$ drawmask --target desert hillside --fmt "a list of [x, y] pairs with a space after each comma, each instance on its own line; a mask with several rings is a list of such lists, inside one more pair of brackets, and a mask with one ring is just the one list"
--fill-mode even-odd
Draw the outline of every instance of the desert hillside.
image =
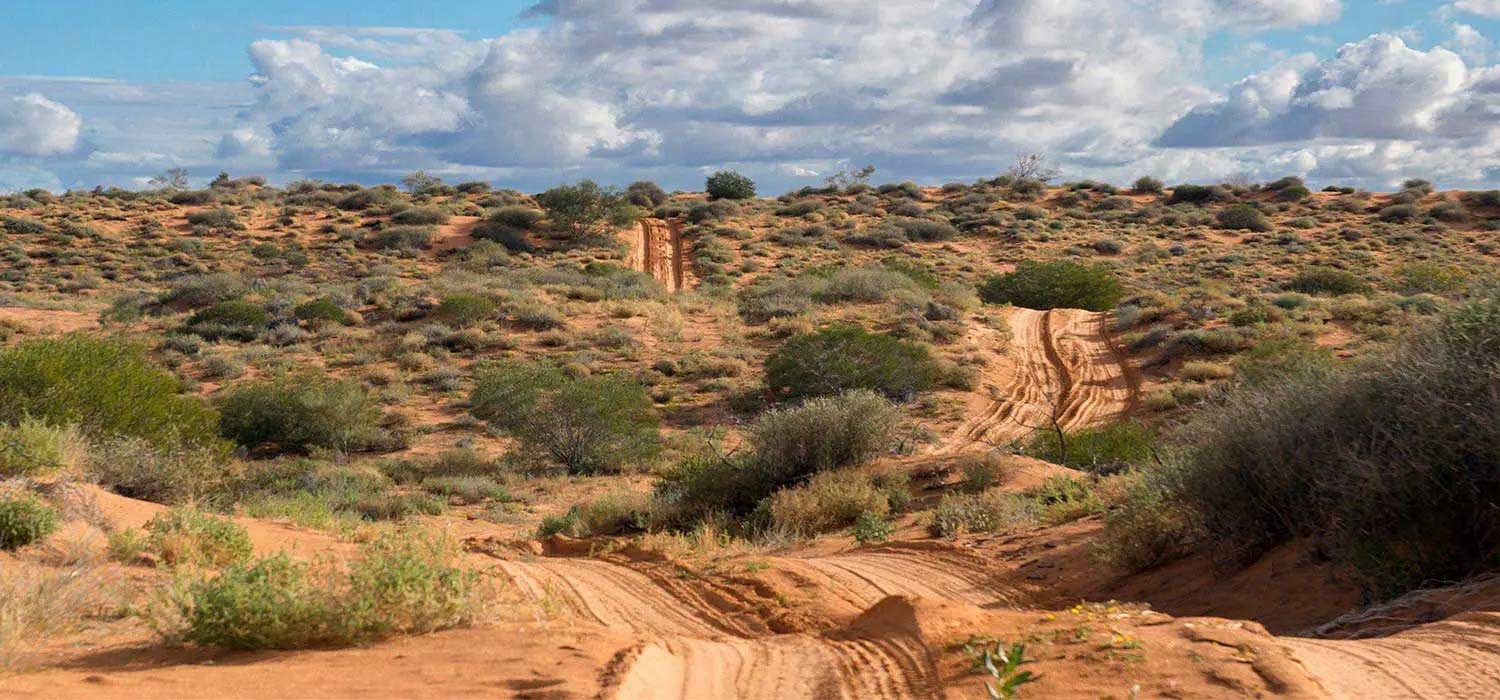
[[579, 182], [535, 194], [415, 176], [402, 188], [220, 177], [207, 189], [24, 191], [0, 201], [0, 698], [506, 697], [540, 699], [1051, 698], [1500, 698], [1500, 392], [1500, 302], [1492, 281], [1500, 244], [1500, 192], [1439, 191], [1420, 179], [1395, 192], [1308, 188], [1296, 177], [1257, 184], [1061, 183], [1019, 175], [937, 186], [844, 182], [765, 198], [738, 173], [717, 173], [699, 193]]

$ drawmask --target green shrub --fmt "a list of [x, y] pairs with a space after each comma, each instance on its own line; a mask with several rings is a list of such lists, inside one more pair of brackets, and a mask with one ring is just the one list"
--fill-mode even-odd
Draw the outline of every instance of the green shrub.
[[1368, 284], [1358, 276], [1351, 272], [1325, 267], [1312, 267], [1301, 271], [1284, 286], [1288, 290], [1310, 294], [1326, 294], [1331, 295], [1358, 294], [1368, 291]]
[[1411, 204], [1397, 204], [1385, 207], [1379, 210], [1378, 217], [1381, 221], [1390, 222], [1405, 222], [1417, 218], [1420, 212], [1416, 206]]
[[1094, 311], [1105, 311], [1114, 307], [1124, 295], [1123, 288], [1108, 267], [1101, 264], [1090, 267], [1066, 261], [1046, 262], [1022, 261], [1013, 272], [989, 278], [980, 289], [980, 297], [987, 303], [1008, 304], [1033, 309], [1076, 308]]
[[1264, 232], [1272, 230], [1272, 224], [1265, 214], [1253, 206], [1242, 204], [1235, 204], [1218, 211], [1216, 218], [1219, 228], [1233, 230], [1248, 230], [1258, 232]]
[[626, 195], [632, 205], [645, 209], [652, 209], [665, 203], [668, 199], [668, 194], [656, 183], [648, 181], [636, 181], [627, 186]]
[[370, 240], [370, 244], [374, 247], [381, 250], [390, 250], [407, 251], [424, 250], [430, 246], [436, 230], [429, 226], [396, 225], [387, 227], [375, 233]]
[[1160, 194], [1164, 188], [1164, 183], [1159, 179], [1149, 176], [1143, 176], [1134, 181], [1132, 191], [1139, 194]]
[[[1156, 441], [1155, 432], [1147, 425], [1132, 420], [1094, 428], [1087, 428], [1065, 433], [1065, 440], [1060, 443], [1056, 432], [1049, 430], [1039, 430], [1032, 438], [1026, 449], [1028, 455], [1083, 471], [1099, 474], [1110, 474], [1124, 471], [1147, 460]], [[1066, 448], [1066, 460], [1064, 456], [1064, 444]]]
[[86, 438], [73, 426], [58, 427], [28, 416], [15, 425], [0, 424], [0, 479], [21, 476], [35, 476], [61, 473], [74, 476], [79, 474], [88, 457], [89, 446]]
[[87, 474], [99, 484], [127, 497], [169, 504], [197, 501], [216, 491], [228, 476], [228, 451], [214, 447], [202, 447], [190, 444], [158, 446], [144, 439], [123, 437], [96, 441], [88, 451]]
[[225, 392], [218, 401], [221, 417], [220, 431], [223, 436], [250, 448], [273, 447], [279, 450], [302, 450], [312, 447], [322, 447], [348, 452], [366, 448], [379, 443], [382, 436], [378, 426], [381, 414], [378, 404], [361, 385], [353, 381], [331, 380], [309, 373], [239, 385]]
[[1169, 204], [1188, 203], [1201, 204], [1216, 200], [1220, 197], [1220, 191], [1215, 187], [1185, 184], [1172, 187], [1172, 193], [1167, 200]]
[[469, 624], [480, 610], [484, 592], [477, 574], [462, 567], [457, 549], [448, 539], [396, 532], [371, 542], [347, 572], [295, 560], [283, 554], [233, 565], [216, 576], [201, 575], [178, 582], [174, 595], [156, 606], [156, 619], [163, 634], [202, 645], [238, 649], [285, 649], [354, 644], [398, 634], [418, 634]]
[[886, 490], [875, 483], [868, 471], [855, 469], [817, 473], [804, 484], [778, 491], [769, 498], [769, 511], [772, 529], [795, 536], [806, 537], [841, 529], [852, 525], [863, 515], [867, 513], [883, 518], [891, 509]]
[[873, 334], [857, 326], [837, 325], [815, 332], [795, 335], [770, 354], [764, 363], [768, 389], [777, 397], [784, 400], [833, 395], [856, 389], [868, 389], [897, 400], [906, 400], [934, 386], [940, 373], [937, 364], [925, 346], [884, 334]]
[[325, 297], [302, 303], [293, 309], [294, 316], [301, 321], [309, 322], [324, 321], [344, 325], [352, 325], [354, 321], [353, 317], [330, 298]]
[[520, 440], [523, 448], [535, 454], [544, 455], [576, 473], [614, 472], [650, 461], [660, 450], [659, 420], [644, 387], [621, 375], [598, 375], [581, 378], [570, 377], [559, 369], [530, 363], [491, 364], [476, 371], [476, 386], [470, 397], [471, 413], [508, 431]]
[[434, 317], [450, 325], [461, 328], [474, 325], [493, 316], [497, 308], [495, 302], [481, 294], [457, 293], [445, 297], [433, 312]]
[[176, 303], [192, 308], [199, 308], [239, 297], [246, 292], [247, 286], [242, 277], [232, 273], [215, 273], [204, 275], [197, 275], [181, 278], [174, 282], [168, 292], [161, 297], [162, 303]]
[[990, 491], [980, 494], [948, 495], [943, 498], [933, 512], [928, 527], [929, 533], [935, 537], [953, 537], [963, 533], [1014, 532], [1033, 527], [1040, 522], [1042, 508], [1036, 501], [1017, 494]]
[[147, 550], [155, 554], [167, 564], [223, 567], [247, 558], [252, 554], [252, 544], [244, 527], [234, 522], [189, 508], [174, 508], [151, 519], [145, 526], [145, 545]]
[[9, 495], [0, 494], [0, 550], [14, 550], [45, 538], [57, 529], [59, 518], [55, 510], [40, 499], [29, 494]]
[[0, 422], [15, 424], [28, 417], [54, 425], [75, 425], [86, 434], [94, 437], [129, 436], [142, 438], [163, 447], [183, 443], [205, 446], [214, 444], [218, 416], [198, 398], [181, 394], [178, 379], [150, 363], [141, 347], [124, 341], [74, 334], [57, 337], [29, 340], [0, 352]]
[[1333, 356], [1330, 350], [1294, 337], [1281, 336], [1265, 339], [1237, 356], [1234, 361], [1234, 373], [1240, 382], [1252, 385], [1260, 385], [1297, 378], [1309, 374], [1315, 375], [1325, 373], [1333, 369]]
[[263, 306], [245, 301], [232, 299], [214, 304], [195, 313], [189, 317], [186, 325], [187, 331], [211, 340], [225, 338], [245, 341], [254, 340], [269, 323], [269, 315]]
[[883, 542], [895, 531], [893, 525], [883, 517], [873, 512], [864, 512], [858, 517], [851, 527], [851, 532], [856, 542], [862, 545]]
[[705, 190], [710, 198], [738, 200], [751, 199], [756, 196], [755, 184], [751, 179], [737, 172], [731, 171], [721, 171], [707, 177], [705, 184]]
[[435, 207], [414, 207], [397, 213], [392, 217], [392, 221], [397, 224], [422, 226], [439, 225], [447, 223], [450, 216], [442, 210]]
[[575, 241], [579, 241], [602, 236], [611, 228], [619, 228], [633, 225], [642, 213], [630, 204], [625, 194], [615, 187], [603, 187], [590, 180], [583, 180], [574, 185], [560, 185], [536, 196], [536, 200], [546, 213], [552, 229]]
[[[1500, 538], [1493, 465], [1500, 461], [1500, 435], [1488, 427], [1493, 416], [1500, 415], [1500, 397], [1493, 389], [1500, 377], [1500, 301], [1485, 300], [1461, 306], [1382, 356], [1337, 372], [1305, 373], [1288, 380], [1245, 387], [1199, 413], [1174, 434], [1164, 469], [1155, 470], [1145, 495], [1167, 504], [1141, 508], [1141, 512], [1189, 512], [1186, 520], [1200, 522], [1205, 539], [1222, 552], [1235, 546], [1250, 554], [1294, 538], [1316, 537], [1336, 561], [1354, 567], [1372, 595], [1395, 595], [1432, 580], [1456, 580], [1500, 568], [1500, 558], [1491, 543]], [[1121, 537], [1145, 540], [1136, 530], [1157, 527], [1144, 515], [1122, 526]]]
[[1401, 265], [1396, 271], [1398, 291], [1405, 294], [1453, 294], [1461, 291], [1467, 286], [1468, 276], [1461, 268], [1450, 264], [1414, 261]]
[[518, 205], [508, 205], [495, 210], [489, 217], [478, 223], [472, 233], [473, 237], [478, 240], [487, 240], [499, 244], [512, 251], [519, 252], [533, 251], [533, 247], [525, 234], [536, 227], [544, 216], [543, 212], [530, 207]]
[[235, 228], [238, 224], [237, 216], [234, 211], [227, 208], [213, 208], [189, 213], [186, 218], [189, 224], [223, 229]]

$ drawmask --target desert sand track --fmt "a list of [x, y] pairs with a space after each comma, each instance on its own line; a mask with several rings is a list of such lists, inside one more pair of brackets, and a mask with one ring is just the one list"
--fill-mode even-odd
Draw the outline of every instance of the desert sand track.
[[630, 247], [629, 265], [633, 269], [648, 273], [670, 292], [680, 291], [686, 286], [684, 254], [680, 223], [652, 218], [642, 218], [639, 223], [638, 230], [628, 232]]
[[1335, 700], [1492, 700], [1500, 697], [1500, 613], [1474, 612], [1378, 639], [1338, 640], [1283, 638], [1282, 642]]
[[[966, 419], [940, 448], [942, 453], [955, 453], [1022, 440], [1036, 429], [1050, 429], [1054, 422], [1066, 431], [1106, 423], [1129, 414], [1140, 392], [1133, 368], [1107, 335], [1107, 314], [1074, 309], [1036, 310], [1010, 307], [1005, 317], [1011, 331], [1008, 353], [996, 355], [981, 373], [981, 389], [970, 402]], [[992, 349], [1004, 343], [997, 330], [978, 324], [971, 331], [971, 341]]]
[[833, 634], [774, 634], [766, 624], [755, 621], [744, 601], [735, 600], [735, 592], [700, 581], [688, 585], [625, 565], [590, 559], [542, 558], [526, 561], [500, 559], [499, 566], [529, 598], [562, 607], [571, 616], [618, 631], [643, 635], [649, 639], [623, 659], [605, 697], [633, 700], [848, 698], [939, 698], [941, 693], [931, 655], [915, 629], [902, 624], [904, 599], [890, 596], [907, 594], [994, 604], [1004, 596], [988, 584], [979, 564], [945, 548], [893, 546], [819, 558], [779, 559], [778, 565], [814, 580], [860, 609], [871, 608], [856, 628]]

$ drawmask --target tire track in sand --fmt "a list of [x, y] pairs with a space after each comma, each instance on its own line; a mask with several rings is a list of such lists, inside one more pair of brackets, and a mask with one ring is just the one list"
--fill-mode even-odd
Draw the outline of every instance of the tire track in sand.
[[1341, 640], [1286, 638], [1280, 640], [1335, 700], [1500, 700], [1500, 613], [1465, 613], [1441, 622], [1424, 625], [1384, 638]]
[[[941, 684], [932, 656], [915, 629], [896, 624], [864, 625], [861, 632], [845, 632], [834, 636], [799, 633], [776, 635], [725, 610], [734, 605], [704, 583], [686, 584], [620, 564], [592, 559], [543, 557], [526, 561], [498, 558], [499, 567], [527, 597], [563, 606], [578, 618], [646, 638], [612, 679], [604, 696], [624, 700], [795, 700], [801, 698], [898, 699], [942, 698]], [[830, 556], [777, 560], [788, 568], [815, 575], [832, 592], [859, 606], [899, 618], [904, 601], [889, 596], [905, 595], [994, 604], [1005, 597], [990, 581], [978, 559], [945, 548], [888, 546]]]
[[1139, 390], [1135, 371], [1107, 334], [1108, 314], [1072, 309], [1036, 310], [1012, 307], [1005, 311], [1011, 334], [1008, 353], [1001, 354], [992, 349], [1003, 343], [996, 331], [980, 324], [971, 329], [971, 340], [995, 355], [981, 373], [981, 389], [970, 402], [967, 417], [938, 451], [947, 455], [981, 447], [1002, 445], [1024, 438], [1038, 428], [1051, 428], [1055, 416], [1063, 430], [1074, 430], [1117, 420], [1133, 410]]

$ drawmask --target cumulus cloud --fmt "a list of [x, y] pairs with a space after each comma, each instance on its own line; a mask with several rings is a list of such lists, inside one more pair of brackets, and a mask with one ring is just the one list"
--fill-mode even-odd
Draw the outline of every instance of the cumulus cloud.
[[10, 97], [0, 97], [0, 153], [25, 156], [50, 156], [72, 152], [77, 148], [83, 124], [82, 119], [69, 108], [36, 93]]
[[1500, 0], [1460, 0], [1451, 6], [1460, 11], [1489, 18], [1500, 18]]

